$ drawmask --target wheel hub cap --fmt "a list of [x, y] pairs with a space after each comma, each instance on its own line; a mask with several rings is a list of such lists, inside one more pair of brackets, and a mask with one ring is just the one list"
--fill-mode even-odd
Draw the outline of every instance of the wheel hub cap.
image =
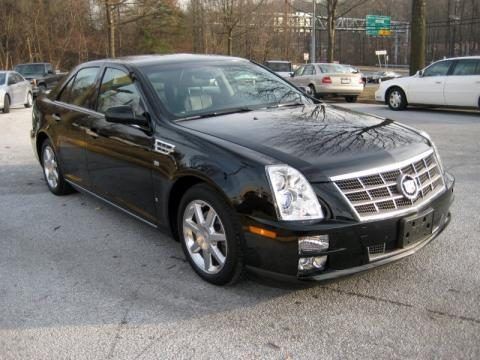
[[58, 167], [55, 156], [54, 152], [50, 146], [46, 146], [43, 153], [43, 165], [45, 177], [48, 183], [51, 188], [57, 188], [59, 176], [58, 171]]
[[217, 213], [211, 205], [201, 200], [194, 200], [188, 204], [185, 210], [183, 218], [183, 231], [185, 244], [189, 254], [198, 269], [209, 274], [215, 274], [219, 272], [225, 264], [227, 253], [227, 245], [225, 231], [222, 223]]

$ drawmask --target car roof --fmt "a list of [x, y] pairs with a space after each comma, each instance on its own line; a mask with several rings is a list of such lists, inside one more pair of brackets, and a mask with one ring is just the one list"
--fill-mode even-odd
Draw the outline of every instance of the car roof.
[[145, 55], [129, 56], [111, 59], [111, 58], [96, 60], [81, 64], [82, 66], [89, 65], [100, 65], [104, 63], [113, 63], [129, 65], [141, 67], [144, 66], [159, 64], [186, 63], [192, 63], [214, 61], [249, 61], [242, 58], [236, 57], [213, 55], [182, 54], [181, 54], [172, 54], [168, 55]]
[[284, 63], [288, 64], [292, 62], [284, 60], [283, 60], [268, 60], [264, 62], [269, 63]]
[[433, 62], [439, 61], [448, 60], [456, 60], [469, 59], [473, 59], [480, 60], [480, 56], [465, 56], [461, 57], [455, 57], [440, 59]]

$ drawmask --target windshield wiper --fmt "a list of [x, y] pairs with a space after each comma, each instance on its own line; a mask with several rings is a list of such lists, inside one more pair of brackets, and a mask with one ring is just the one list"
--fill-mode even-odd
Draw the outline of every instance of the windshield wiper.
[[300, 101], [295, 101], [293, 102], [277, 104], [269, 106], [267, 107], [270, 108], [289, 107], [300, 106], [305, 106], [306, 104]]
[[174, 121], [181, 121], [199, 119], [203, 118], [219, 116], [237, 113], [240, 113], [253, 111], [253, 109], [248, 107], [237, 107], [239, 108], [234, 108], [216, 111], [208, 113], [205, 113], [177, 119]]

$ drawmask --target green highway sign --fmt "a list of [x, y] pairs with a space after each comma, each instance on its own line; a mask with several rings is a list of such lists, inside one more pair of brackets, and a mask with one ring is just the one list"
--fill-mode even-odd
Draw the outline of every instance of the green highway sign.
[[391, 35], [391, 16], [366, 15], [366, 34], [369, 36], [387, 36]]

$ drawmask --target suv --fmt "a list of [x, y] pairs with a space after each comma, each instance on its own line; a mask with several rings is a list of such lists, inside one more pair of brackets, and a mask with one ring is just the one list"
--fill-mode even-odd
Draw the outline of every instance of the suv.
[[57, 84], [63, 75], [57, 75], [54, 70], [52, 64], [48, 63], [29, 63], [25, 64], [19, 64], [15, 66], [14, 70], [22, 75], [25, 79], [29, 80], [32, 86], [33, 95], [37, 95], [41, 91], [45, 91], [53, 89]]

